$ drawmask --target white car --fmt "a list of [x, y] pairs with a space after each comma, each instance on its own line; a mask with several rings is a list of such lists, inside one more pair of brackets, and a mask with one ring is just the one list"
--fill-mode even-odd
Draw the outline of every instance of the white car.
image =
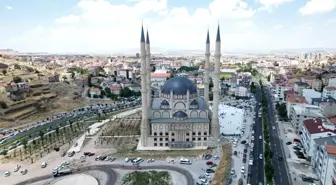
[[168, 163], [170, 163], [175, 164], [175, 160], [174, 159], [170, 159], [169, 161], [168, 159]]
[[263, 159], [263, 155], [261, 153], [259, 156], [259, 159], [263, 160], [261, 159]]
[[6, 177], [10, 176], [10, 172], [8, 171], [7, 170], [4, 174], [5, 178]]
[[261, 134], [259, 137], [260, 141], [262, 138]]
[[253, 137], [252, 135], [251, 140], [254, 140], [254, 136]]
[[21, 167], [22, 166], [18, 165], [14, 168], [14, 172], [18, 172]]
[[234, 175], [235, 173], [235, 169], [232, 168], [230, 172], [231, 175]]
[[244, 174], [245, 172], [245, 168], [243, 167], [241, 167], [241, 173]]
[[47, 165], [46, 161], [45, 163], [44, 161], [41, 165], [41, 168], [45, 168]]

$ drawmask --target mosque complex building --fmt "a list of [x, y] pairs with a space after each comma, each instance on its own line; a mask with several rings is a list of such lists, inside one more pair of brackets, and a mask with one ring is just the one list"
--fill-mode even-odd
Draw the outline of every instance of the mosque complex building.
[[[204, 98], [200, 97], [195, 84], [187, 78], [178, 76], [172, 78], [165, 82], [160, 91], [158, 98], [152, 98], [151, 89], [151, 58], [149, 34], [147, 30], [146, 38], [142, 25], [141, 31], [140, 54], [141, 68], [140, 72], [141, 76], [141, 89], [142, 107], [141, 130], [141, 135], [137, 149], [140, 150], [170, 150], [193, 149], [207, 149], [205, 148], [216, 146], [220, 134], [220, 130], [218, 116], [219, 92], [219, 85], [214, 85], [213, 90], [213, 109], [211, 110], [209, 104], [209, 89], [210, 43], [209, 30], [207, 33], [206, 41], [204, 85], [205, 83]], [[220, 84], [220, 68], [221, 48], [220, 29], [218, 24], [216, 40], [216, 46], [214, 55], [215, 59], [214, 84]]]

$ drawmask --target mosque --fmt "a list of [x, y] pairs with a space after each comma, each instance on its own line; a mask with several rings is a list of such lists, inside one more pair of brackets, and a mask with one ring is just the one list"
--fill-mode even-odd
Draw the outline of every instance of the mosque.
[[[219, 121], [218, 119], [219, 85], [214, 85], [213, 92], [213, 108], [209, 110], [209, 84], [210, 48], [210, 42], [209, 31], [207, 32], [206, 43], [205, 62], [204, 71], [205, 69], [204, 82], [205, 86], [204, 93], [204, 98], [200, 97], [197, 91], [196, 85], [187, 78], [178, 76], [172, 78], [165, 82], [160, 91], [158, 98], [152, 98], [151, 93], [151, 70], [150, 66], [151, 62], [150, 43], [148, 29], [145, 40], [143, 25], [141, 29], [140, 53], [141, 69], [140, 71], [141, 77], [142, 109], [141, 134], [137, 149], [140, 150], [170, 150], [193, 149], [205, 149], [209, 147], [216, 146], [220, 133]], [[216, 40], [215, 59], [214, 84], [219, 84], [221, 50], [220, 29], [218, 24]]]

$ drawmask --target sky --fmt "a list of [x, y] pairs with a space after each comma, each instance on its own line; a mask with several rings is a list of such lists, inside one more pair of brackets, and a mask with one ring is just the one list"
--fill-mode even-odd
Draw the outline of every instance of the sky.
[[142, 23], [149, 32], [152, 50], [158, 49], [177, 50], [204, 50], [207, 30], [210, 29], [211, 49], [214, 49], [216, 32], [216, 28], [219, 22], [221, 31], [222, 47], [222, 52], [239, 50], [258, 51], [265, 51], [283, 49], [321, 48], [336, 48], [336, 0], [56, 0], [0, 0], [0, 49], [10, 48], [22, 52], [42, 52], [59, 53], [82, 52], [117, 52], [129, 49], [140, 49], [140, 32]]

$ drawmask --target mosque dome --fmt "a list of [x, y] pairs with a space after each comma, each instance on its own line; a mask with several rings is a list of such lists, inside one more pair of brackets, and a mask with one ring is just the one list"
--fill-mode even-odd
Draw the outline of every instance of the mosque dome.
[[173, 114], [173, 118], [174, 118], [181, 120], [189, 118], [188, 117], [188, 116], [185, 112], [181, 111], [178, 111]]
[[178, 76], [170, 79], [163, 85], [162, 89], [162, 93], [165, 94], [170, 94], [171, 90], [172, 91], [174, 95], [186, 95], [188, 90], [189, 90], [189, 93], [192, 94], [197, 93], [197, 89], [194, 83], [187, 78]]

